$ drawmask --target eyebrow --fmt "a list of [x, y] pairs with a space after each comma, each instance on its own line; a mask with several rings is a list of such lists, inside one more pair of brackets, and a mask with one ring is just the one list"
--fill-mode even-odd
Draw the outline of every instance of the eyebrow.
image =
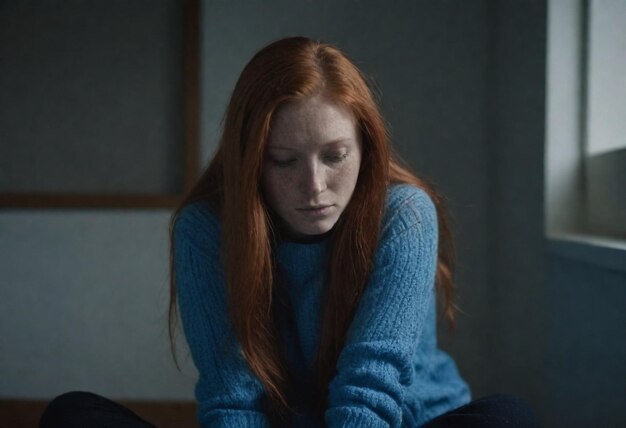
[[[340, 137], [342, 138], [333, 139], [321, 144], [321, 145], [326, 146], [338, 145], [345, 142], [350, 141], [353, 139], [349, 137]], [[276, 146], [272, 146], [268, 145], [267, 148], [270, 150], [279, 150], [294, 151], [298, 149], [292, 147]]]

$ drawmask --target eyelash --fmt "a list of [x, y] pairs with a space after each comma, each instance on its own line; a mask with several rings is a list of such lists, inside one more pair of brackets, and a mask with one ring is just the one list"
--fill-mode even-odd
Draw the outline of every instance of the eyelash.
[[274, 159], [272, 159], [272, 161], [276, 166], [281, 167], [287, 167], [291, 165], [291, 164], [295, 162], [295, 159], [285, 160], [287, 161], [281, 161]]
[[326, 156], [328, 157], [324, 158], [332, 163], [339, 163], [343, 161], [347, 158], [348, 154], [349, 153], [343, 153], [345, 154], [330, 156]]
[[[333, 155], [325, 156], [324, 159], [330, 163], [337, 164], [343, 162], [347, 157], [349, 153], [345, 153], [340, 155]], [[272, 159], [272, 161], [276, 166], [281, 167], [287, 167], [295, 163], [297, 159], [293, 159], [283, 160]]]

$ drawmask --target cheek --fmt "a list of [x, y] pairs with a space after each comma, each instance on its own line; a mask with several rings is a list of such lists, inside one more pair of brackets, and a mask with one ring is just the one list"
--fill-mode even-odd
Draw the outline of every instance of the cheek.
[[360, 162], [354, 162], [349, 164], [345, 165], [345, 168], [338, 172], [337, 176], [335, 178], [336, 182], [340, 185], [343, 191], [347, 193], [352, 193], [357, 182], [359, 173], [360, 166]]

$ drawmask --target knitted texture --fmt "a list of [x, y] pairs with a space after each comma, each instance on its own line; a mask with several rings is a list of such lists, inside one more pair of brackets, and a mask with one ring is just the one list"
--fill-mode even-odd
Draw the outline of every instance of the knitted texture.
[[[468, 386], [461, 378], [452, 359], [437, 347], [434, 286], [437, 258], [438, 231], [436, 208], [425, 191], [409, 185], [394, 185], [389, 188], [385, 215], [373, 269], [348, 332], [346, 343], [339, 357], [336, 377], [330, 382], [325, 424], [329, 427], [417, 427], [437, 416], [471, 401]], [[220, 222], [208, 203], [199, 201], [186, 206], [179, 215], [174, 230], [175, 271], [180, 312], [186, 338], [199, 374], [195, 392], [198, 403], [198, 417], [202, 426], [255, 427], [270, 426], [262, 410], [265, 395], [262, 384], [247, 367], [228, 317], [225, 285], [220, 257]], [[280, 241], [274, 250], [278, 274], [284, 287], [286, 304], [274, 306], [289, 373], [295, 387], [295, 397], [290, 397], [297, 411], [290, 425], [296, 427], [318, 426], [311, 417], [308, 381], [318, 341], [328, 256], [332, 237], [311, 243]]]

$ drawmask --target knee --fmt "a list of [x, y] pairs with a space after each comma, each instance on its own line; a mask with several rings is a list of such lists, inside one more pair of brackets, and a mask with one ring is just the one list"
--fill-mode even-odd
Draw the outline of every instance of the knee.
[[98, 396], [92, 393], [79, 391], [73, 391], [59, 395], [50, 402], [45, 409], [40, 419], [40, 428], [50, 428], [64, 426], [68, 419], [79, 410], [90, 406], [93, 402], [97, 400]]
[[525, 400], [518, 396], [509, 394], [493, 394], [479, 401], [483, 401], [483, 406], [487, 408], [487, 413], [501, 418], [505, 420], [514, 422], [513, 426], [528, 427], [539, 427], [539, 422], [532, 408]]
[[81, 391], [72, 391], [59, 395], [50, 402], [46, 410], [50, 410], [55, 411], [69, 409], [75, 409], [87, 406], [97, 400], [100, 397], [93, 393]]
[[520, 397], [516, 395], [511, 394], [507, 394], [497, 393], [499, 394], [494, 394], [487, 397], [487, 399], [490, 399], [502, 405], [507, 407], [531, 410], [530, 406], [525, 400]]

